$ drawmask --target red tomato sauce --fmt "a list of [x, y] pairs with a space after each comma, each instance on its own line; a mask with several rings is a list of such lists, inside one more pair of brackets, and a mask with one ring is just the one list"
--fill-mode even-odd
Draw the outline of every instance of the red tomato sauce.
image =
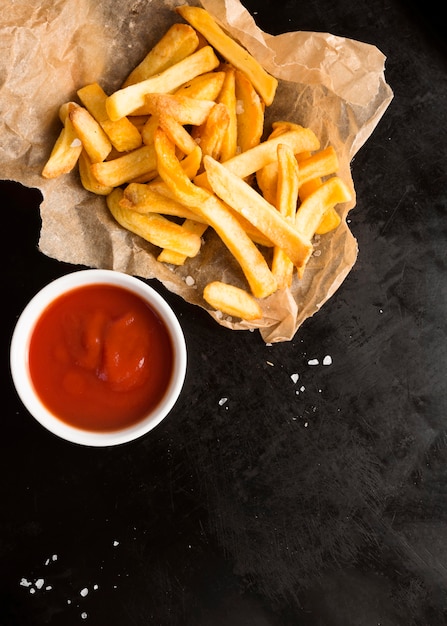
[[137, 295], [124, 288], [103, 284], [96, 284], [74, 289], [60, 297], [47, 308], [38, 321], [32, 335], [29, 350], [29, 370], [35, 389], [43, 404], [57, 417], [70, 425], [91, 431], [110, 431], [126, 427], [136, 423], [161, 401], [172, 376], [173, 348], [167, 328], [156, 312]]

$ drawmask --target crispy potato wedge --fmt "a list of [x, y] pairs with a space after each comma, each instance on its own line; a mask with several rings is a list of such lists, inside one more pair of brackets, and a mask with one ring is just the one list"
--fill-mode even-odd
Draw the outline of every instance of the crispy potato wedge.
[[202, 48], [161, 72], [147, 79], [120, 89], [109, 96], [106, 102], [107, 113], [111, 120], [117, 120], [132, 114], [145, 114], [145, 98], [150, 93], [169, 93], [178, 88], [187, 81], [199, 75], [213, 70], [219, 65], [219, 61], [211, 46]]
[[203, 293], [203, 297], [206, 302], [216, 310], [231, 316], [250, 321], [253, 321], [262, 318], [262, 310], [258, 302], [247, 291], [230, 284], [219, 281], [213, 281], [205, 286]]
[[199, 42], [199, 38], [195, 30], [190, 26], [186, 24], [174, 24], [168, 30], [129, 75], [122, 85], [124, 87], [143, 81], [163, 71], [182, 60], [194, 52], [198, 48]]
[[176, 9], [183, 19], [204, 36], [207, 41], [232, 65], [246, 74], [266, 104], [270, 105], [273, 101], [276, 91], [278, 83], [277, 79], [270, 75], [250, 53], [233, 39], [227, 35], [208, 12], [204, 8], [182, 5]]
[[168, 248], [178, 253], [189, 257], [193, 257], [197, 255], [201, 246], [201, 238], [197, 235], [188, 231], [180, 225], [157, 214], [147, 214], [143, 215], [131, 210], [123, 208], [120, 203], [123, 193], [122, 189], [116, 187], [107, 197], [107, 205], [111, 213], [117, 222], [126, 229], [141, 237], [156, 246], [162, 248]]

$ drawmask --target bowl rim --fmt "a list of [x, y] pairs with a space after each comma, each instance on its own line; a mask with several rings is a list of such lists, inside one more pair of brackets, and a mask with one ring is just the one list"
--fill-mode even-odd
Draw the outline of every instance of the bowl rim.
[[[186, 375], [187, 353], [185, 338], [180, 323], [169, 304], [155, 289], [139, 278], [119, 271], [106, 269], [81, 269], [61, 276], [48, 283], [34, 295], [21, 312], [14, 328], [10, 344], [10, 368], [13, 382], [20, 400], [31, 415], [44, 427], [58, 437], [75, 444], [97, 447], [112, 446], [130, 442], [143, 436], [157, 426], [171, 411], [177, 401], [183, 387]], [[41, 401], [34, 389], [29, 372], [28, 353], [31, 337], [37, 321], [48, 305], [58, 297], [77, 288], [93, 284], [106, 284], [120, 286], [128, 289], [145, 300], [162, 318], [170, 335], [174, 351], [174, 364], [171, 379], [163, 398], [149, 415], [131, 426], [118, 430], [101, 432], [84, 430], [66, 423], [49, 411]]]

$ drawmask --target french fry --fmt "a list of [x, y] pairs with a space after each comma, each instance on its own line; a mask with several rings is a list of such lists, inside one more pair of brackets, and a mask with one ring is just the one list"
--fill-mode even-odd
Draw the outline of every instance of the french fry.
[[180, 225], [157, 214], [149, 214], [143, 215], [124, 208], [119, 204], [123, 194], [122, 189], [116, 187], [107, 197], [107, 205], [111, 213], [117, 222], [127, 230], [136, 234], [156, 246], [162, 248], [168, 248], [178, 253], [189, 257], [193, 257], [197, 255], [201, 246], [201, 238], [194, 233], [189, 232]]
[[92, 163], [86, 151], [84, 149], [80, 155], [78, 164], [79, 168], [79, 173], [82, 185], [87, 190], [98, 195], [106, 196], [114, 190], [112, 186], [103, 185], [97, 180], [92, 171]]
[[106, 186], [117, 187], [123, 184], [134, 180], [141, 176], [149, 174], [155, 177], [157, 174], [157, 161], [154, 146], [143, 146], [135, 150], [115, 159], [98, 163], [93, 163], [91, 167], [92, 172], [99, 183]]
[[72, 123], [81, 142], [89, 157], [93, 163], [98, 163], [104, 161], [107, 157], [112, 149], [112, 145], [108, 137], [99, 124], [91, 114], [83, 107], [77, 106], [70, 109], [69, 118]]
[[106, 102], [107, 113], [111, 120], [116, 120], [129, 115], [146, 113], [144, 106], [146, 95], [150, 93], [168, 93], [178, 88], [187, 81], [199, 75], [214, 70], [219, 64], [219, 60], [210, 45], [200, 49], [177, 63], [169, 67], [162, 72], [142, 81], [120, 89], [109, 96]]
[[83, 87], [77, 91], [78, 96], [85, 107], [100, 125], [108, 137], [114, 148], [120, 152], [130, 151], [139, 147], [142, 143], [142, 138], [140, 133], [134, 124], [124, 117], [117, 121], [111, 121], [107, 113], [106, 106], [107, 95], [98, 83], [93, 83]]
[[185, 128], [185, 127], [178, 122], [172, 117], [161, 113], [158, 117], [159, 122], [159, 126], [163, 129], [170, 139], [183, 153], [187, 155], [193, 152], [197, 146], [195, 141]]
[[[241, 178], [245, 178], [263, 168], [264, 166], [277, 161], [277, 148], [279, 143], [283, 143], [289, 145], [295, 154], [307, 150], [311, 151], [318, 150], [320, 145], [319, 141], [311, 129], [298, 126], [276, 137], [269, 139], [223, 163], [230, 172], [235, 173]], [[206, 186], [206, 172], [198, 176], [194, 181], [197, 185]]]
[[191, 98], [215, 101], [217, 98], [222, 88], [225, 76], [224, 71], [214, 71], [199, 75], [184, 84], [178, 89], [175, 91], [175, 95], [186, 96]]
[[228, 120], [225, 133], [223, 133], [220, 150], [220, 160], [226, 161], [236, 155], [237, 149], [237, 129], [235, 79], [235, 72], [234, 68], [230, 66], [225, 66], [225, 77], [221, 92], [218, 97], [217, 102], [226, 106], [228, 115]]
[[67, 115], [65, 115], [64, 125], [52, 149], [49, 157], [42, 171], [42, 176], [47, 179], [57, 178], [59, 176], [68, 173], [74, 169], [78, 161], [82, 151], [82, 144], [71, 121]]
[[[160, 262], [167, 263], [180, 266], [184, 264], [187, 259], [186, 256], [173, 251], [168, 249], [163, 249], [158, 256], [157, 259]], [[182, 223], [183, 228], [201, 237], [204, 234], [208, 227], [207, 223], [200, 222], [195, 219], [187, 219]]]
[[264, 257], [237, 220], [221, 201], [208, 191], [193, 184], [186, 176], [175, 154], [174, 145], [160, 128], [155, 134], [154, 143], [158, 159], [158, 169], [160, 175], [177, 199], [195, 212], [213, 228], [239, 264], [255, 297], [265, 297], [272, 294], [276, 289], [276, 281]]
[[154, 134], [159, 125], [159, 119], [157, 115], [149, 116], [142, 129], [141, 133], [143, 142], [145, 145], [149, 145], [153, 144], [154, 140]]
[[235, 76], [235, 80], [237, 127], [237, 144], [240, 151], [244, 152], [252, 148], [260, 143], [264, 129], [264, 113], [265, 107], [264, 103], [258, 95], [251, 82], [242, 71], [236, 69]]
[[270, 105], [273, 101], [276, 92], [278, 81], [264, 69], [256, 59], [244, 48], [233, 39], [227, 35], [208, 12], [204, 8], [182, 5], [176, 9], [183, 19], [204, 36], [207, 41], [233, 66], [246, 74], [266, 104]]
[[212, 109], [205, 123], [201, 126], [192, 130], [192, 136], [199, 145], [203, 155], [209, 155], [218, 160], [222, 159], [222, 147], [230, 122], [230, 116], [226, 105], [222, 103], [218, 103]]
[[164, 115], [172, 117], [181, 125], [192, 125], [199, 126], [205, 122], [211, 110], [215, 105], [214, 101], [191, 98], [187, 96], [164, 94], [157, 94], [148, 94], [145, 101], [148, 112], [153, 115]]
[[156, 213], [188, 219], [197, 220], [201, 219], [195, 213], [174, 199], [162, 194], [157, 188], [150, 185], [138, 183], [131, 183], [125, 187], [120, 204], [124, 208], [135, 211], [142, 214], [151, 213]]
[[304, 267], [312, 251], [312, 247], [309, 239], [292, 225], [269, 203], [254, 189], [236, 174], [234, 174], [223, 165], [206, 155], [204, 162], [209, 182], [216, 195], [222, 199], [235, 210], [240, 213], [276, 245], [282, 248], [293, 263], [297, 268]]
[[[299, 177], [299, 170], [297, 161], [293, 152], [287, 145], [279, 144], [278, 149], [278, 170], [277, 199], [276, 206], [279, 213], [292, 223], [295, 217], [298, 199]], [[275, 246], [273, 252], [272, 267], [272, 271], [276, 278], [280, 290], [291, 286], [292, 282], [294, 266], [290, 259], [282, 248]]]
[[297, 211], [295, 221], [295, 226], [297, 230], [309, 239], [313, 237], [318, 226], [325, 212], [337, 204], [347, 202], [352, 199], [352, 194], [344, 181], [336, 175], [326, 181], [316, 190], [303, 201]]
[[203, 293], [203, 299], [216, 310], [234, 317], [249, 321], [253, 321], [262, 318], [262, 310], [258, 302], [246, 291], [233, 285], [218, 281], [213, 281], [205, 286]]
[[163, 71], [182, 60], [194, 52], [197, 48], [199, 44], [199, 39], [195, 30], [190, 26], [186, 24], [174, 24], [168, 30], [129, 75], [122, 85], [124, 87], [143, 81]]

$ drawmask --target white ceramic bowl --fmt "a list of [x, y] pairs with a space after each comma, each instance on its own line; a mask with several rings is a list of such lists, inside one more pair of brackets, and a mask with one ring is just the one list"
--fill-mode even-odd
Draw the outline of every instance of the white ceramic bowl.
[[[170, 412], [177, 400], [182, 389], [186, 373], [187, 354], [184, 336], [180, 325], [174, 313], [167, 303], [154, 289], [138, 278], [119, 272], [108, 270], [87, 269], [73, 272], [51, 282], [35, 295], [25, 308], [18, 320], [12, 338], [10, 352], [10, 362], [13, 381], [20, 399], [31, 414], [38, 422], [54, 434], [68, 441], [88, 446], [110, 446], [125, 443], [141, 437], [160, 423]], [[86, 430], [72, 426], [58, 418], [46, 408], [37, 395], [31, 379], [28, 362], [28, 354], [31, 337], [36, 323], [46, 308], [59, 296], [76, 288], [94, 284], [108, 284], [126, 288], [145, 300], [164, 322], [170, 336], [174, 354], [172, 375], [167, 389], [161, 401], [149, 414], [133, 425], [119, 430], [102, 432]]]

